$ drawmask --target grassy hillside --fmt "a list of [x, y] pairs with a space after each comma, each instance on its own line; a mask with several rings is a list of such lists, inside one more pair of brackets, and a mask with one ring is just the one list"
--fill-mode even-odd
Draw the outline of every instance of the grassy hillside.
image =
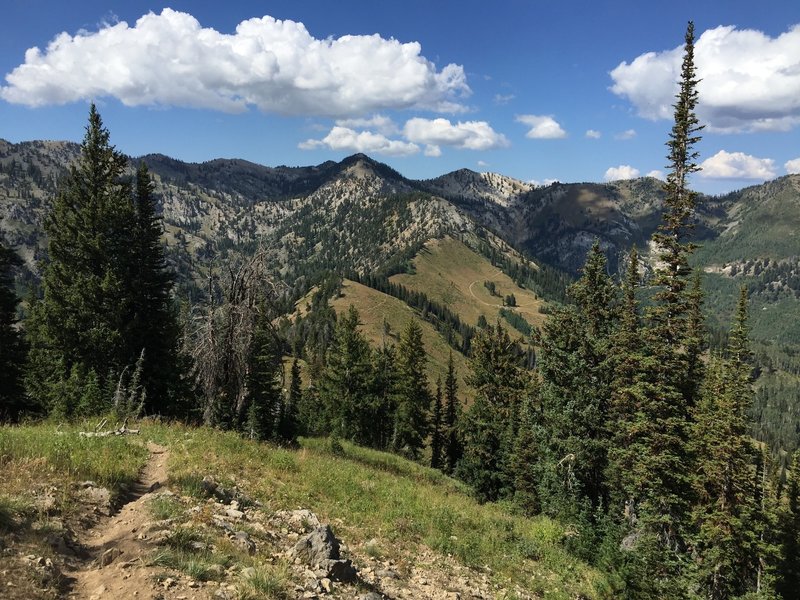
[[[186, 537], [206, 530], [214, 502], [199, 511], [182, 509], [183, 504], [202, 502], [202, 478], [210, 476], [230, 490], [234, 487], [259, 504], [258, 513], [270, 516], [281, 510], [309, 509], [332, 526], [358, 568], [366, 573], [371, 565], [389, 563], [409, 585], [423, 568], [431, 592], [444, 592], [450, 583], [478, 581], [496, 598], [538, 597], [555, 599], [610, 597], [605, 576], [571, 556], [561, 545], [567, 533], [560, 524], [543, 517], [532, 519], [515, 516], [500, 505], [479, 505], [464, 492], [462, 485], [435, 471], [393, 456], [344, 444], [344, 454], [332, 455], [325, 440], [304, 440], [299, 450], [282, 449], [241, 439], [238, 435], [205, 428], [145, 423], [140, 436], [88, 439], [77, 436], [73, 427], [66, 427], [60, 436], [52, 424], [0, 429], [0, 476], [6, 481], [26, 475], [25, 485], [5, 487], [0, 497], [0, 535], [11, 528], [17, 536], [34, 535], [55, 513], [36, 513], [37, 491], [56, 481], [65, 508], [76, 501], [68, 497], [78, 481], [91, 476], [111, 486], [131, 477], [145, 458], [144, 444], [149, 439], [163, 446], [167, 455], [167, 487], [173, 495], [157, 497], [151, 503], [161, 519], [166, 515], [186, 522], [177, 529]], [[151, 560], [167, 576], [174, 568], [199, 578], [199, 562], [214, 559], [217, 551], [202, 550], [195, 560], [173, 560], [177, 551], [168, 549], [178, 534], [173, 534]], [[237, 561], [260, 568], [272, 566], [276, 550], [289, 549], [297, 539], [278, 533], [271, 554], [240, 555], [230, 551], [226, 569], [238, 572]], [[187, 542], [181, 550], [187, 559], [194, 551]], [[284, 568], [280, 577], [292, 580], [292, 570]], [[247, 595], [251, 598], [280, 598], [284, 595]], [[291, 590], [292, 581], [280, 584]], [[32, 552], [30, 544], [20, 551]], [[86, 461], [87, 453], [97, 458]]]
[[[362, 325], [362, 331], [372, 345], [376, 347], [384, 342], [384, 321], [390, 326], [387, 342], [397, 344], [401, 332], [412, 318], [417, 319], [422, 328], [424, 345], [429, 357], [428, 374], [431, 385], [435, 384], [438, 377], [445, 379], [448, 359], [451, 348], [431, 324], [420, 319], [419, 315], [401, 300], [350, 280], [344, 280], [340, 296], [332, 300], [331, 305], [339, 313], [346, 311], [352, 303], [359, 312]], [[461, 353], [453, 350], [454, 363], [459, 376], [459, 392], [462, 397], [472, 398], [472, 392], [463, 381], [467, 370], [467, 360]]]
[[[490, 324], [498, 318], [505, 296], [512, 293], [516, 298], [517, 306], [514, 310], [532, 325], [540, 326], [545, 318], [538, 310], [545, 302], [531, 291], [520, 287], [485, 258], [457, 240], [447, 237], [428, 242], [423, 249], [413, 260], [413, 273], [394, 275], [390, 280], [413, 290], [423, 292], [432, 299], [446, 306], [474, 327], [482, 314]], [[484, 284], [488, 280], [496, 285], [496, 295], [492, 295]]]

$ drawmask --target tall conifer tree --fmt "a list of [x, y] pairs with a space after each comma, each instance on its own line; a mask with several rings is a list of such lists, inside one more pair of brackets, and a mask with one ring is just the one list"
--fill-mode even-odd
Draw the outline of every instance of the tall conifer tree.
[[[128, 257], [135, 238], [131, 225], [135, 222], [130, 185], [123, 177], [127, 163], [126, 158], [109, 144], [109, 134], [93, 104], [79, 159], [71, 168], [65, 184], [60, 190], [45, 224], [48, 241], [48, 258], [42, 268], [43, 299], [33, 310], [31, 331], [32, 365], [38, 372], [30, 374], [29, 379], [55, 383], [68, 379], [74, 365], [80, 374], [93, 370], [101, 377], [120, 372], [136, 360], [136, 356], [130, 356], [124, 338], [124, 329], [130, 313], [131, 302], [126, 285], [130, 263]], [[52, 403], [57, 400], [53, 396], [43, 399]]]
[[789, 598], [800, 589], [800, 450], [794, 453], [787, 481], [787, 502], [782, 511], [780, 520], [781, 532], [780, 542], [781, 546], [781, 560], [778, 570], [777, 590], [785, 598]]
[[153, 186], [146, 164], [140, 163], [136, 174], [133, 197], [135, 216], [133, 243], [129, 251], [128, 295], [130, 299], [130, 316], [125, 327], [125, 342], [130, 356], [137, 356], [144, 350], [145, 362], [142, 384], [146, 392], [145, 411], [175, 414], [177, 408], [176, 397], [180, 376], [177, 359], [179, 330], [171, 299], [172, 277], [167, 268], [164, 249], [161, 239], [162, 225], [153, 191]]
[[430, 394], [425, 372], [427, 357], [422, 338], [422, 330], [417, 320], [411, 319], [401, 335], [397, 358], [398, 376], [398, 390], [393, 439], [394, 450], [416, 459], [424, 445], [424, 441], [428, 433], [428, 411], [430, 404]]
[[22, 374], [25, 358], [24, 346], [22, 336], [16, 328], [16, 310], [18, 299], [14, 290], [13, 269], [20, 264], [20, 260], [14, 252], [0, 243], [0, 421], [11, 420], [16, 420], [23, 411], [24, 405], [23, 399]]
[[652, 566], [660, 565], [656, 574], [670, 579], [676, 572], [678, 555], [674, 552], [682, 548], [690, 501], [688, 496], [690, 464], [687, 448], [691, 407], [696, 399], [687, 396], [687, 391], [697, 388], [697, 383], [690, 380], [689, 351], [695, 343], [688, 334], [692, 299], [687, 291], [691, 271], [687, 260], [695, 245], [686, 240], [691, 229], [697, 194], [689, 188], [688, 177], [699, 169], [696, 163], [697, 153], [693, 148], [700, 138], [698, 132], [702, 129], [694, 112], [698, 99], [696, 69], [694, 62], [694, 25], [690, 22], [687, 26], [679, 87], [674, 106], [674, 122], [668, 143], [670, 167], [665, 188], [665, 210], [662, 224], [652, 238], [660, 250], [660, 265], [655, 271], [652, 283], [657, 289], [648, 315], [647, 344], [652, 359], [648, 364], [651, 387], [640, 409], [645, 417], [647, 429], [640, 436], [642, 453], [638, 459], [643, 467], [635, 499], [641, 527], [657, 538], [667, 555], [653, 558]]
[[458, 398], [458, 385], [452, 351], [450, 351], [448, 361], [448, 368], [445, 380], [444, 397], [445, 395], [444, 422], [445, 445], [444, 452], [444, 469], [446, 473], [451, 474], [455, 471], [456, 466], [461, 456], [462, 451], [459, 432], [460, 408]]
[[432, 468], [441, 469], [443, 465], [443, 460], [444, 440], [443, 405], [442, 382], [440, 377], [437, 381], [435, 394], [433, 400], [431, 411], [430, 434], [431, 438], [430, 442], [431, 456], [430, 465]]
[[364, 444], [371, 423], [366, 422], [361, 408], [368, 398], [371, 366], [371, 352], [367, 340], [359, 330], [360, 318], [357, 310], [352, 304], [345, 313], [339, 316], [335, 329], [333, 339], [329, 347], [321, 383], [320, 396], [327, 414], [330, 431], [337, 435]]
[[513, 490], [513, 454], [515, 439], [513, 435], [520, 405], [528, 386], [528, 374], [520, 366], [519, 349], [499, 323], [495, 326], [488, 326], [477, 334], [473, 340], [470, 361], [470, 373], [466, 382], [477, 391], [475, 399], [466, 412], [461, 424], [463, 455], [457, 466], [457, 475], [472, 487], [477, 497], [483, 502], [510, 496]]
[[379, 449], [386, 449], [391, 445], [395, 421], [398, 387], [397, 354], [394, 345], [385, 343], [373, 352], [370, 385], [370, 395], [369, 402], [362, 408], [370, 424], [368, 444]]
[[48, 241], [48, 257], [42, 267], [43, 298], [33, 306], [31, 319], [27, 329], [32, 348], [27, 379], [30, 393], [51, 405], [65, 399], [58, 389], [69, 379], [74, 379], [79, 388], [87, 382], [104, 389], [133, 366], [144, 350], [145, 362], [141, 382], [146, 392], [145, 410], [174, 413], [174, 393], [178, 379], [176, 358], [178, 331], [176, 321], [170, 309], [170, 281], [160, 240], [161, 228], [146, 167], [140, 168], [134, 187], [126, 176], [127, 159], [109, 143], [110, 135], [92, 104], [80, 156], [58, 193], [45, 224]]
[[281, 422], [283, 398], [281, 385], [282, 365], [281, 345], [272, 326], [269, 315], [262, 304], [253, 335], [247, 385], [248, 397], [247, 419], [245, 425], [246, 434], [253, 439], [262, 440], [271, 440], [277, 436]]
[[606, 469], [608, 457], [608, 400], [611, 393], [612, 370], [611, 335], [615, 324], [616, 298], [615, 286], [606, 271], [606, 259], [597, 241], [589, 252], [582, 276], [568, 291], [574, 305], [557, 309], [544, 326], [540, 349], [541, 401], [541, 425], [539, 429], [541, 452], [538, 463], [542, 509], [551, 514], [570, 519], [590, 519], [596, 508], [607, 503]]

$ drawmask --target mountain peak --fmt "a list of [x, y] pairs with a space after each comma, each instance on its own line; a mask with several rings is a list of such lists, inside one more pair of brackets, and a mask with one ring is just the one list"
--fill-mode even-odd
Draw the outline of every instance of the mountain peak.
[[399, 182], [404, 184], [408, 184], [407, 179], [397, 171], [387, 165], [376, 160], [363, 153], [357, 153], [347, 157], [338, 163], [338, 170], [342, 173], [349, 173], [361, 177], [370, 175], [393, 182]]

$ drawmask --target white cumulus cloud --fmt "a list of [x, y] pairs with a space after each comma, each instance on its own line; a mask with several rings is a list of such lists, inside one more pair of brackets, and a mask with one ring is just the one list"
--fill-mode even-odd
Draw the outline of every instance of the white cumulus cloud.
[[633, 129], [629, 129], [614, 135], [615, 139], [620, 140], [629, 140], [634, 138], [637, 136], [637, 132]]
[[391, 140], [382, 134], [368, 131], [359, 132], [349, 128], [336, 125], [322, 140], [310, 139], [299, 144], [299, 149], [310, 150], [321, 148], [328, 148], [332, 150], [371, 153], [393, 156], [407, 156], [417, 153], [420, 149], [418, 145], [398, 140]]
[[645, 174], [649, 177], [652, 177], [658, 179], [662, 181], [665, 181], [665, 177], [663, 172], [660, 170], [652, 170]]
[[785, 169], [788, 174], [800, 174], [800, 157], [798, 158], [787, 161], [784, 165]]
[[[478, 150], [486, 150], [508, 146], [509, 142], [505, 136], [494, 131], [486, 121], [471, 121], [452, 123], [446, 118], [427, 119], [417, 117], [407, 121], [403, 130], [404, 136], [411, 142], [433, 146], [450, 146], [461, 149]], [[428, 154], [435, 156], [439, 154]]]
[[604, 175], [605, 181], [610, 181], [632, 179], [639, 177], [640, 173], [639, 170], [629, 165], [618, 165], [620, 166], [608, 168]]
[[133, 27], [124, 22], [102, 25], [97, 32], [59, 33], [44, 50], [34, 47], [26, 51], [24, 62], [5, 76], [7, 85], [0, 87], [0, 99], [29, 106], [58, 105], [80, 100], [113, 97], [130, 106], [182, 106], [236, 112], [252, 107], [285, 115], [312, 115], [351, 117], [388, 109], [419, 108], [453, 113], [466, 110], [459, 100], [470, 93], [463, 67], [452, 63], [440, 68], [422, 55], [419, 42], [403, 43], [376, 35], [345, 35], [338, 38], [317, 39], [300, 23], [266, 16], [242, 21], [231, 35], [203, 27], [192, 15], [166, 8], [159, 14], [149, 13], [138, 19]]
[[531, 179], [526, 182], [537, 187], [546, 187], [550, 185], [559, 181], [558, 179], [550, 178], [546, 178], [540, 181], [541, 180]]
[[558, 122], [552, 116], [546, 115], [518, 115], [515, 120], [531, 127], [529, 131], [526, 133], [526, 137], [533, 139], [557, 139], [566, 137], [566, 133]]
[[728, 152], [721, 149], [717, 154], [707, 159], [700, 165], [701, 169], [700, 173], [701, 177], [716, 179], [757, 179], [764, 180], [774, 178], [776, 174], [774, 160], [767, 158], [759, 158], [740, 152]]
[[440, 146], [436, 145], [429, 144], [425, 146], [424, 155], [430, 157], [440, 157], [442, 153]]
[[347, 128], [359, 130], [373, 130], [385, 135], [389, 135], [399, 133], [399, 129], [395, 122], [390, 118], [384, 115], [377, 114], [367, 118], [361, 118], [339, 119], [335, 121], [335, 125]]
[[590, 129], [585, 132], [585, 137], [587, 138], [594, 139], [598, 139], [602, 136], [601, 132], [597, 130]]
[[[697, 67], [699, 102], [697, 112], [700, 119], [711, 131], [734, 132], [768, 130], [789, 130], [800, 122], [800, 23], [774, 38], [759, 31], [722, 26], [703, 32], [695, 43], [695, 63]], [[614, 83], [611, 89], [617, 95], [628, 98], [643, 117], [654, 119], [670, 119], [679, 76], [683, 50], [681, 46], [664, 52], [648, 52], [637, 57], [629, 63], [624, 61], [610, 73]]]

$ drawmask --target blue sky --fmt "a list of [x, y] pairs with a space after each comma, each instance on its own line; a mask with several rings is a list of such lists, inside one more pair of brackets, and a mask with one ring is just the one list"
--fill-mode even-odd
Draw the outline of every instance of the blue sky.
[[528, 181], [600, 181], [664, 171], [673, 86], [687, 19], [695, 21], [701, 102], [698, 112], [708, 127], [698, 148], [705, 169], [692, 180], [697, 189], [716, 194], [800, 170], [800, 4], [795, 0], [751, 0], [647, 2], [640, 0], [598, 2], [554, 1], [305, 1], [150, 2], [10, 0], [4, 3], [0, 34], [0, 137], [13, 142], [35, 139], [81, 140], [89, 101], [95, 100], [118, 148], [134, 156], [156, 151], [192, 162], [232, 156], [267, 165], [308, 165], [362, 151], [414, 178], [433, 177], [458, 168], [498, 172]]

